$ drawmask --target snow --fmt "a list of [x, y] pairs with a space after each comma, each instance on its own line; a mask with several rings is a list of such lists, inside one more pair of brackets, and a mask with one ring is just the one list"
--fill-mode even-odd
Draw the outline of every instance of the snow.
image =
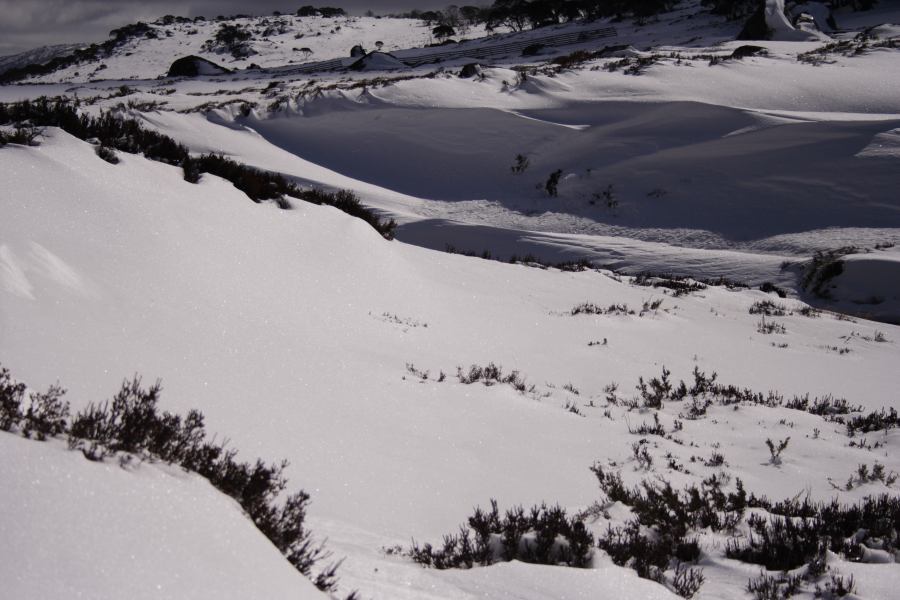
[[846, 304], [855, 304], [872, 318], [879, 318], [895, 321], [898, 313], [900, 301], [900, 253], [894, 248], [886, 250], [846, 256], [843, 260], [843, 272], [835, 278], [834, 287], [829, 291], [836, 299]]
[[[377, 597], [419, 597], [434, 586], [456, 586], [472, 595], [494, 577], [492, 569], [465, 574], [425, 571], [401, 558], [379, 555], [376, 549], [414, 539], [434, 540], [463, 520], [471, 507], [497, 497], [502, 506], [546, 500], [577, 508], [594, 502], [598, 492], [586, 467], [599, 458], [628, 462], [627, 421], [641, 418], [616, 408], [611, 422], [585, 404], [612, 381], [620, 383], [625, 394], [641, 375], [657, 374], [663, 363], [683, 379], [695, 365], [735, 384], [788, 393], [836, 394], [875, 409], [893, 402], [898, 345], [851, 338], [849, 356], [825, 350], [853, 331], [871, 336], [876, 328], [892, 340], [900, 339], [900, 327], [796, 316], [788, 318], [786, 336], [760, 336], [746, 307], [766, 294], [711, 288], [699, 296], [671, 299], [656, 290], [629, 286], [598, 273], [560, 273], [439, 253], [384, 240], [364, 224], [329, 208], [300, 204], [291, 212], [253, 204], [228, 184], [207, 176], [198, 187], [184, 182], [178, 169], [126, 155], [116, 167], [95, 157], [92, 147], [54, 130], [39, 148], [16, 148], [3, 159], [6, 187], [0, 238], [30, 287], [31, 299], [5, 291], [0, 317], [3, 363], [36, 388], [61, 380], [76, 408], [108, 396], [124, 375], [163, 376], [166, 409], [203, 409], [210, 429], [228, 436], [244, 456], [288, 457], [290, 481], [313, 492], [310, 527], [346, 560], [344, 585], [365, 589], [373, 568], [399, 570], [404, 576], [381, 581]], [[686, 424], [684, 433], [702, 448], [719, 441], [731, 467], [756, 492], [784, 498], [804, 489], [823, 499], [834, 495], [827, 478], [843, 481], [859, 462], [878, 460], [897, 471], [894, 433], [877, 452], [847, 448], [840, 430], [797, 411], [751, 407], [710, 416], [720, 425]], [[492, 362], [520, 370], [545, 398], [522, 396], [510, 388], [455, 384], [455, 367]], [[648, 317], [570, 317], [559, 314], [582, 302], [639, 304], [655, 296], [667, 310]], [[765, 436], [793, 435], [791, 451], [780, 469], [766, 464]], [[550, 585], [578, 590], [588, 576], [577, 570], [553, 569]], [[424, 383], [405, 370], [409, 362], [432, 374]], [[586, 419], [562, 410], [569, 399], [582, 406]], [[823, 430], [822, 439], [803, 439], [815, 426]], [[602, 350], [586, 344], [601, 337], [610, 341]], [[582, 391], [579, 397], [561, 389], [567, 382]], [[790, 344], [786, 350], [771, 346], [771, 337]], [[446, 383], [434, 381], [439, 369], [449, 374]], [[36, 189], [31, 177], [37, 168], [43, 176]], [[663, 418], [671, 420], [680, 408], [672, 406]], [[525, 597], [542, 598], [536, 585]], [[796, 429], [778, 423], [787, 416]], [[830, 459], [821, 463], [823, 444]]]
[[[631, 398], [639, 377], [659, 376], [663, 366], [688, 383], [695, 367], [736, 386], [786, 394], [836, 395], [871, 410], [897, 406], [900, 345], [900, 253], [887, 243], [900, 241], [895, 140], [900, 122], [900, 64], [895, 50], [883, 48], [813, 66], [796, 59], [823, 41], [762, 41], [769, 55], [709, 65], [709, 56], [730, 56], [739, 24], [725, 23], [687, 3], [657, 22], [615, 24], [632, 57], [662, 55], [639, 77], [606, 70], [623, 56], [594, 59], [576, 70], [546, 71], [542, 57], [511, 56], [482, 64], [483, 78], [458, 79], [459, 62], [395, 72], [290, 74], [293, 44], [311, 47], [313, 60], [343, 57], [356, 42], [394, 52], [428, 43], [428, 29], [408, 19], [285, 19], [290, 31], [251, 42], [257, 54], [238, 61], [200, 49], [218, 24], [172, 26], [173, 35], [129, 44], [106, 62], [105, 81], [88, 81], [97, 65], [84, 65], [22, 85], [0, 87], [0, 100], [77, 93], [88, 112], [117, 109], [201, 152], [218, 152], [305, 184], [355, 190], [366, 204], [399, 221], [398, 240], [389, 243], [364, 223], [334, 209], [293, 200], [292, 211], [251, 202], [229, 183], [206, 174], [197, 185], [185, 183], [180, 169], [121, 152], [118, 166], [103, 162], [89, 145], [50, 127], [37, 147], [6, 146], [0, 156], [0, 361], [37, 390], [59, 380], [75, 410], [112, 395], [124, 376], [162, 377], [165, 410], [202, 409], [210, 431], [229, 438], [243, 460], [288, 458], [290, 487], [310, 491], [309, 527], [343, 562], [340, 591], [374, 599], [672, 597], [671, 592], [596, 553], [589, 570], [510, 563], [463, 571], [429, 571], [383, 548], [440, 540], [493, 497], [504, 507], [558, 502], [572, 513], [603, 499], [588, 466], [615, 462], [627, 484], [662, 476], [678, 488], [717, 473], [740, 477], [754, 494], [849, 502], [897, 488], [875, 481], [847, 490], [843, 484], [861, 463], [900, 472], [898, 430], [863, 435], [873, 448], [850, 446], [843, 427], [806, 412], [761, 406], [711, 407], [705, 419], [684, 422], [678, 439], [651, 439], [654, 468], [643, 470], [632, 457], [629, 427], [651, 419], [650, 413], [607, 404], [605, 387], [617, 382], [621, 398]], [[59, 440], [41, 444], [1, 432], [0, 504], [0, 537], [0, 578], [12, 583], [12, 597], [316, 597], [319, 593], [283, 559], [231, 502], [198, 477], [161, 464], [90, 463]], [[505, 259], [531, 254], [552, 262], [585, 258], [608, 268], [774, 283], [789, 290], [789, 298], [716, 286], [680, 298], [605, 271], [565, 272], [449, 254], [446, 247]], [[733, 598], [760, 568], [725, 558], [723, 536], [700, 533], [706, 582], [699, 598]], [[849, 245], [881, 249], [845, 256], [828, 301], [808, 297], [798, 284], [811, 253]], [[265, 68], [207, 79], [157, 80], [176, 52]], [[848, 563], [833, 555], [832, 568], [857, 577], [860, 598], [888, 598], [898, 579], [890, 565]], [[456, 368], [492, 362], [520, 372], [534, 391], [458, 382]], [[767, 299], [786, 305], [785, 333], [761, 334], [750, 305]], [[570, 315], [578, 303], [624, 303], [637, 310], [656, 299], [663, 305], [642, 315]], [[597, 534], [628, 519], [628, 510], [617, 504], [588, 525]], [[802, 316], [805, 299], [862, 317]], [[792, 438], [780, 465], [771, 464], [764, 440]], [[685, 407], [669, 402], [658, 415], [669, 432]], [[543, 184], [554, 169], [563, 169], [558, 198], [547, 197]], [[522, 176], [509, 170], [519, 152], [530, 159]], [[714, 450], [727, 458], [722, 468], [702, 464]], [[667, 452], [691, 474], [666, 469]], [[539, 68], [519, 81], [519, 64]], [[619, 205], [603, 204], [607, 184]], [[113, 97], [125, 83], [134, 93]]]
[[772, 39], [782, 41], [806, 41], [810, 39], [829, 39], [823, 34], [818, 34], [796, 29], [787, 17], [785, 13], [785, 4], [784, 0], [766, 0], [764, 9], [766, 24], [772, 33]]
[[256, 597], [301, 600], [327, 597], [288, 564], [231, 499], [216, 491], [206, 480], [171, 466], [147, 463], [124, 467], [87, 461], [79, 453], [66, 451], [63, 441], [38, 443], [2, 432], [0, 450], [5, 458], [0, 465], [0, 501], [4, 508], [0, 516], [0, 534], [5, 542], [0, 569], [6, 597], [22, 600], [73, 597], [84, 597], [100, 600], [128, 597], [136, 599], [241, 598]]

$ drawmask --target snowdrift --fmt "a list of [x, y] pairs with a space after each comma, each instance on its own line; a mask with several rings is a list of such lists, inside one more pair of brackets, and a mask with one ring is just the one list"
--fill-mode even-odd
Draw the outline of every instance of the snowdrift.
[[115, 460], [104, 464], [87, 461], [80, 453], [67, 451], [63, 441], [36, 442], [0, 431], [0, 453], [5, 457], [0, 466], [0, 535], [4, 540], [0, 570], [6, 597], [24, 600], [80, 596], [99, 600], [132, 599], [242, 599], [260, 597], [289, 600], [310, 600], [327, 598], [288, 564], [274, 546], [258, 531], [236, 503], [210, 486], [206, 480], [169, 465], [142, 463], [123, 468]]

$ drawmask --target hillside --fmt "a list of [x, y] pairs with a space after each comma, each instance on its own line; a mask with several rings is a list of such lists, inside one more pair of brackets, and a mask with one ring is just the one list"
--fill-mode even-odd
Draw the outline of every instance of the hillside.
[[[294, 72], [292, 43], [309, 45], [316, 60], [345, 56], [356, 42], [412, 55], [430, 37], [430, 28], [412, 19], [273, 17], [228, 21], [255, 30], [285, 21], [284, 33], [254, 34], [251, 54], [237, 61], [200, 48], [221, 22], [153, 24], [156, 38], [129, 39], [100, 64], [86, 63], [0, 89], [0, 103], [53, 95], [80, 99], [81, 114], [131, 120], [169, 140], [137, 141], [64, 123], [38, 125], [32, 145], [17, 143], [32, 130], [4, 123], [0, 164], [0, 363], [32, 391], [62, 385], [73, 415], [114, 395], [124, 378], [162, 379], [161, 409], [182, 415], [201, 410], [211, 439], [226, 440], [240, 462], [287, 460], [288, 493], [301, 488], [311, 496], [304, 525], [340, 564], [334, 596], [379, 599], [629, 597], [760, 598], [747, 584], [813, 597], [891, 598], [896, 587], [900, 524], [898, 403], [900, 322], [897, 179], [900, 61], [893, 7], [839, 18], [846, 31], [804, 41], [754, 41], [765, 53], [734, 59], [740, 25], [688, 2], [654, 20], [612, 22], [617, 37], [480, 60], [480, 76], [459, 77], [466, 58], [396, 70]], [[236, 498], [196, 473], [148, 454], [115, 452], [101, 461], [89, 461], [60, 434], [45, 442], [26, 440], [19, 424], [0, 432], [0, 539], [0, 577], [11, 597], [326, 598], [277, 551]], [[351, 190], [375, 214], [398, 221], [395, 240], [335, 206], [304, 201], [310, 189]], [[158, 78], [180, 54], [196, 54], [240, 71], [225, 76]], [[285, 177], [287, 196], [253, 202], [244, 192], [262, 176], [246, 166]], [[470, 517], [494, 499], [500, 511], [483, 539]], [[218, 176], [194, 168], [210, 152], [235, 161]], [[460, 547], [460, 524], [482, 552], [476, 561]], [[510, 43], [506, 32], [475, 44]], [[518, 529], [505, 512], [523, 506]]]

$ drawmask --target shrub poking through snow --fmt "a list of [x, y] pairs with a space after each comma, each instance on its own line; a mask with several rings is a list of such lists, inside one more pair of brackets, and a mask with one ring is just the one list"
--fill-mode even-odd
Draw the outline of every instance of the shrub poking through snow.
[[787, 316], [792, 313], [783, 305], [767, 300], [754, 302], [749, 309], [749, 314], [757, 314], [771, 317], [774, 316]]
[[526, 155], [521, 154], [517, 154], [515, 158], [515, 163], [511, 166], [511, 170], [513, 174], [520, 174], [524, 173], [527, 169], [529, 165], [529, 160]]
[[[701, 552], [694, 535], [697, 530], [732, 531], [746, 527], [748, 532], [727, 542], [725, 552], [727, 557], [762, 566], [769, 571], [789, 571], [806, 565], [803, 575], [762, 576], [749, 580], [748, 591], [760, 598], [787, 598], [785, 592], [820, 579], [827, 569], [826, 558], [827, 550], [842, 555], [849, 560], [860, 560], [866, 553], [865, 545], [892, 553], [900, 546], [900, 498], [884, 495], [868, 497], [856, 504], [845, 505], [838, 502], [818, 503], [797, 499], [775, 502], [745, 491], [739, 478], [732, 492], [722, 490], [728, 479], [714, 475], [704, 480], [699, 487], [692, 485], [679, 492], [666, 481], [648, 480], [633, 488], [626, 486], [618, 472], [608, 471], [598, 464], [591, 468], [609, 501], [622, 503], [630, 508], [635, 518], [621, 527], [610, 527], [597, 543], [617, 564], [631, 566], [640, 576], [671, 585], [676, 590], [683, 585], [689, 592], [691, 576], [681, 563], [696, 561]], [[665, 572], [674, 566], [676, 576], [667, 582]], [[758, 509], [744, 521], [744, 514], [748, 508]], [[702, 584], [702, 572], [693, 574], [693, 583], [699, 578]]]
[[120, 161], [116, 153], [116, 151], [108, 146], [100, 144], [95, 148], [95, 152], [98, 157], [107, 162], [114, 165], [119, 163]]
[[647, 273], [643, 273], [634, 277], [630, 282], [634, 285], [648, 287], [661, 288], [670, 290], [674, 297], [678, 297], [705, 290], [708, 286], [703, 283], [694, 280], [690, 278], [672, 275], [654, 275]]
[[506, 375], [503, 374], [503, 368], [493, 363], [489, 363], [488, 365], [483, 367], [476, 365], [472, 365], [467, 372], [460, 367], [457, 368], [457, 376], [460, 382], [464, 384], [472, 384], [477, 382], [481, 382], [486, 386], [490, 386], [496, 384], [508, 384], [521, 393], [526, 392], [526, 386], [524, 378], [515, 370]]
[[87, 459], [99, 461], [119, 453], [123, 462], [130, 456], [173, 463], [204, 476], [216, 488], [236, 500], [256, 526], [278, 549], [293, 566], [324, 592], [336, 589], [338, 563], [333, 563], [315, 573], [314, 567], [329, 556], [323, 545], [315, 543], [303, 523], [310, 496], [301, 489], [278, 502], [288, 485], [284, 473], [287, 462], [268, 464], [259, 459], [252, 463], [236, 461], [237, 451], [207, 439], [203, 415], [193, 409], [184, 416], [159, 410], [157, 406], [161, 390], [159, 381], [145, 389], [139, 376], [125, 382], [110, 402], [92, 403], [70, 419], [68, 403], [61, 400], [65, 390], [54, 384], [47, 392], [31, 394], [29, 407], [22, 412], [22, 402], [26, 388], [23, 383], [13, 383], [8, 370], [0, 366], [0, 430], [9, 431], [21, 424], [23, 435], [41, 440], [68, 433], [68, 448], [80, 450]]
[[514, 507], [501, 516], [496, 501], [492, 499], [490, 512], [477, 508], [466, 524], [460, 526], [458, 534], [445, 535], [441, 546], [437, 548], [427, 543], [421, 546], [414, 542], [409, 552], [410, 557], [416, 562], [424, 566], [438, 569], [459, 568], [471, 568], [477, 565], [485, 566], [501, 561], [519, 560], [530, 563], [553, 565], [563, 565], [582, 568], [589, 566], [593, 552], [594, 539], [581, 520], [576, 517], [569, 518], [565, 510], [558, 506], [549, 507], [545, 504], [537, 505], [526, 511], [522, 506]]
[[14, 383], [7, 369], [0, 367], [0, 431], [10, 431], [19, 424], [22, 418], [21, 404], [25, 392], [26, 386], [21, 383]]
[[52, 385], [43, 393], [33, 392], [29, 394], [29, 403], [26, 409], [23, 403], [26, 387], [22, 382], [14, 383], [8, 370], [0, 366], [0, 431], [12, 431], [18, 428], [24, 437], [36, 439], [42, 441], [66, 432], [69, 413], [69, 404], [61, 399], [66, 391], [57, 385]]
[[674, 385], [670, 378], [671, 372], [663, 366], [660, 378], [654, 377], [645, 383], [643, 377], [639, 377], [639, 381], [636, 387], [639, 393], [643, 408], [656, 409], [662, 408], [664, 401], [680, 401], [684, 399], [688, 393], [687, 388], [683, 381], [678, 386]]
[[790, 437], [781, 440], [777, 444], [773, 443], [771, 439], [766, 439], [766, 445], [770, 453], [770, 463], [776, 465], [781, 465], [781, 454], [787, 447], [790, 441]]
[[772, 321], [766, 321], [764, 314], [763, 316], [757, 325], [757, 332], [764, 335], [773, 334], [785, 334], [787, 331], [785, 325]]
[[636, 314], [634, 310], [629, 309], [626, 304], [614, 304], [604, 307], [592, 303], [586, 302], [572, 308], [570, 314], [574, 316], [582, 314], [593, 315], [632, 315]]
[[45, 393], [31, 393], [30, 398], [30, 403], [24, 414], [22, 429], [22, 434], [26, 437], [33, 437], [40, 441], [63, 434], [67, 428], [67, 422], [69, 415], [69, 405], [67, 401], [62, 400], [66, 390], [57, 385], [51, 385]]

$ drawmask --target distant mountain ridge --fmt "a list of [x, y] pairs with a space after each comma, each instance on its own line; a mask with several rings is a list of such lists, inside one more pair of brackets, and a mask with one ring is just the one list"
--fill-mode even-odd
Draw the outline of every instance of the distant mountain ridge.
[[0, 75], [14, 69], [25, 67], [34, 64], [43, 64], [57, 57], [69, 54], [86, 45], [82, 43], [77, 43], [73, 44], [62, 44], [43, 46], [19, 53], [0, 57]]

